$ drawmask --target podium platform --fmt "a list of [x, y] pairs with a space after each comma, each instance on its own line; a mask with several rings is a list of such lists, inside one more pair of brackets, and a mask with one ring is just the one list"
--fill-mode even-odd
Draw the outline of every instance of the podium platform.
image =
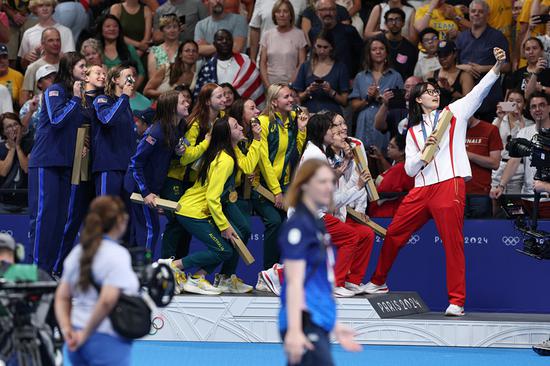
[[[469, 347], [528, 348], [547, 339], [550, 335], [550, 315], [538, 314], [467, 313], [463, 318], [446, 318], [442, 313], [427, 312], [427, 308], [420, 306], [408, 311], [421, 313], [384, 318], [379, 315], [381, 302], [387, 301], [388, 307], [393, 301], [396, 312], [395, 297], [408, 298], [412, 293], [391, 293], [387, 295], [369, 295], [337, 300], [339, 320], [355, 330], [359, 342], [364, 344]], [[279, 298], [273, 295], [261, 293], [242, 295], [202, 296], [188, 294], [176, 296], [170, 305], [155, 314], [154, 326], [150, 335], [145, 340], [163, 341], [210, 342], [242, 342], [271, 343], [280, 342], [278, 327]]]

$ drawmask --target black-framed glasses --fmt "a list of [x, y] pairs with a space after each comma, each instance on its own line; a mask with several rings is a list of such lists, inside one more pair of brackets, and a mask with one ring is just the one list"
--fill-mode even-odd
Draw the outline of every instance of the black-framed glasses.
[[441, 94], [440, 90], [438, 89], [427, 89], [423, 94], [425, 93], [431, 96], [437, 96]]

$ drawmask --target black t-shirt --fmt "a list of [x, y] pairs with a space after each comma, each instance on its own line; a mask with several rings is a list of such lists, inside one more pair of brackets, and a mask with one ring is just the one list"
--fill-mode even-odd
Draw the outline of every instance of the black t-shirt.
[[[527, 72], [527, 67], [523, 67], [510, 74], [506, 79], [505, 86], [506, 84], [506, 89], [518, 89], [524, 91], [527, 84], [530, 78], [530, 73]], [[548, 87], [550, 86], [550, 68], [547, 68], [538, 74], [537, 79], [543, 86]]]
[[[15, 152], [12, 165], [6, 176], [2, 177], [0, 175], [0, 188], [5, 189], [24, 189], [28, 188], [28, 174], [24, 172], [20, 165], [20, 163], [16, 152]], [[14, 205], [23, 206], [27, 205], [27, 194], [18, 194], [0, 193], [0, 202]], [[32, 135], [28, 139], [26, 135], [22, 141], [21, 146], [24, 153], [28, 156], [32, 148]], [[6, 159], [9, 151], [5, 141], [0, 142], [0, 160], [2, 161]]]
[[[310, 40], [313, 41], [312, 35], [317, 35], [323, 27], [323, 23], [317, 15], [313, 7], [308, 7], [303, 11], [302, 17], [310, 20], [311, 24], [311, 29], [309, 33]], [[343, 21], [352, 21], [346, 8], [340, 5], [336, 5], [337, 17], [337, 22], [339, 23]]]
[[400, 41], [388, 41], [390, 47], [389, 54], [390, 62], [392, 62], [392, 67], [401, 74], [403, 81], [404, 81], [409, 77], [413, 75], [415, 66], [417, 62], [418, 58], [418, 49], [414, 45], [404, 38]]

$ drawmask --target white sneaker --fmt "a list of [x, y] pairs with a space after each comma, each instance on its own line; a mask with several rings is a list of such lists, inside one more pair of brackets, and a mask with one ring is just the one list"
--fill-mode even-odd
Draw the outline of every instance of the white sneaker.
[[217, 288], [212, 285], [203, 275], [199, 276], [195, 275], [194, 276], [188, 275], [185, 283], [183, 287], [186, 293], [187, 292], [203, 295], [220, 295], [221, 291]]
[[227, 292], [229, 290], [225, 283], [227, 278], [228, 277], [224, 274], [216, 274], [215, 277], [214, 281], [213, 286], [220, 290], [222, 293]]
[[174, 292], [176, 295], [180, 294], [184, 292], [184, 285], [187, 281], [185, 273], [174, 265], [174, 257], [171, 257], [167, 259], [158, 259], [157, 263], [167, 265], [172, 271], [174, 275], [175, 282], [175, 288]]
[[239, 278], [234, 274], [229, 277], [225, 275], [220, 275], [220, 284], [216, 287], [224, 293], [234, 293], [241, 294], [251, 292], [253, 289], [253, 287], [245, 283]]
[[389, 290], [386, 284], [381, 285], [377, 285], [369, 281], [365, 286], [364, 284], [364, 293], [369, 294], [384, 294], [389, 292]]
[[464, 309], [465, 308], [454, 304], [450, 304], [446, 310], [445, 312], [445, 316], [454, 316], [458, 317], [466, 315], [465, 314]]
[[271, 291], [267, 286], [263, 279], [262, 278], [261, 273], [262, 272], [258, 273], [258, 279], [255, 288], [257, 291], [266, 292], [271, 292]]
[[282, 270], [283, 266], [279, 264], [275, 264], [272, 268], [260, 272], [260, 276], [261, 276], [264, 282], [271, 292], [272, 292], [278, 296], [280, 296], [281, 288], [282, 287], [279, 278], [279, 271]]
[[334, 297], [339, 298], [348, 298], [352, 297], [356, 295], [354, 291], [349, 290], [344, 287], [335, 287], [333, 291]]
[[361, 283], [360, 285], [348, 282], [345, 282], [345, 288], [355, 293], [355, 295], [357, 295], [365, 293], [365, 287], [366, 285]]

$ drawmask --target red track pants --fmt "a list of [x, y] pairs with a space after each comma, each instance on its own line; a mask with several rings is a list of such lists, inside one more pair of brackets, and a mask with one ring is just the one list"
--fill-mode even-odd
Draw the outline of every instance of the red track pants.
[[358, 285], [363, 281], [368, 264], [373, 246], [375, 234], [371, 229], [348, 218], [345, 223], [331, 215], [325, 214], [324, 219], [327, 231], [331, 236], [332, 241], [337, 248], [336, 262], [334, 268], [336, 287], [344, 287], [346, 282], [350, 282]]
[[463, 178], [455, 178], [432, 185], [413, 189], [404, 199], [398, 209], [388, 229], [376, 270], [371, 280], [373, 284], [380, 285], [386, 283], [387, 276], [401, 248], [405, 246], [412, 234], [422, 227], [432, 217], [443, 242], [446, 256], [447, 289], [450, 303], [460, 306], [464, 306], [465, 300], [465, 265], [463, 232], [465, 197], [465, 183]]

